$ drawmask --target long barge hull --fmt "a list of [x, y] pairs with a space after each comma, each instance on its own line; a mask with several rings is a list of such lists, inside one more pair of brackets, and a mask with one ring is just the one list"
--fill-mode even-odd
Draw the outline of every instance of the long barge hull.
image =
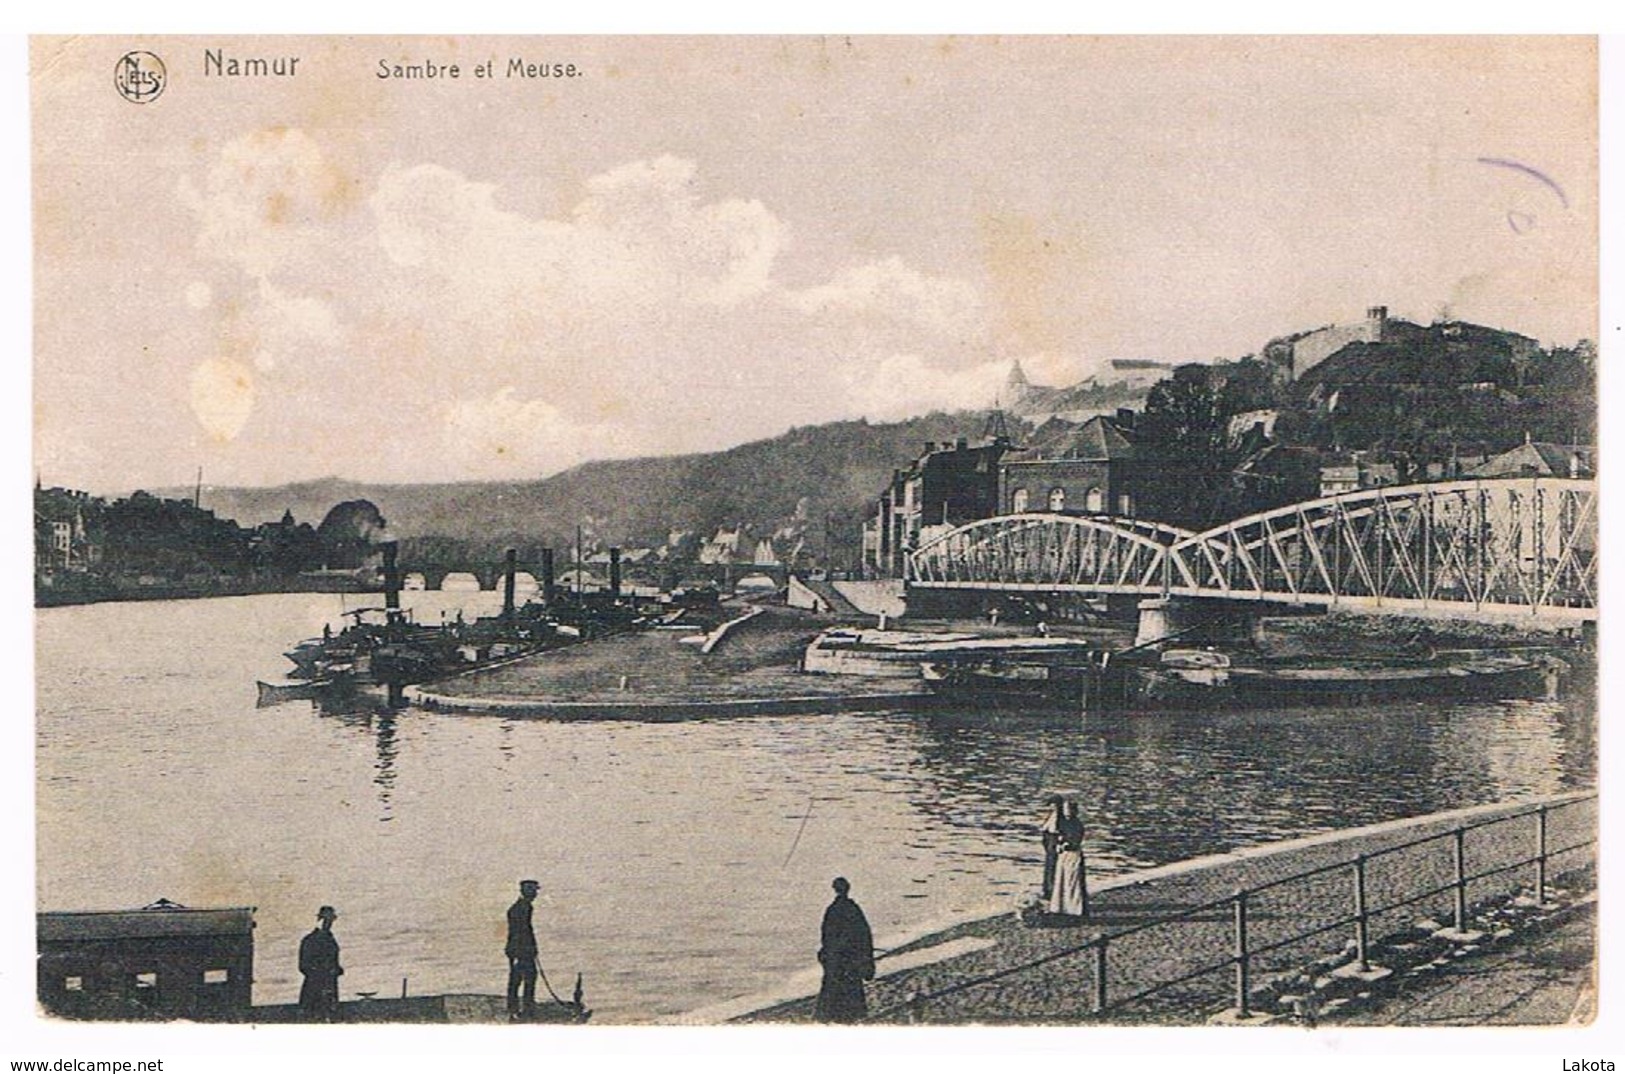
[[1300, 668], [1232, 668], [1224, 679], [1207, 685], [1188, 682], [1154, 669], [1130, 666], [1092, 675], [1073, 670], [1047, 679], [961, 676], [928, 681], [934, 706], [980, 708], [1003, 714], [1108, 713], [1156, 712], [1172, 710], [1356, 705], [1376, 700], [1553, 697], [1557, 688], [1554, 669], [1531, 662], [1515, 666], [1360, 669]]

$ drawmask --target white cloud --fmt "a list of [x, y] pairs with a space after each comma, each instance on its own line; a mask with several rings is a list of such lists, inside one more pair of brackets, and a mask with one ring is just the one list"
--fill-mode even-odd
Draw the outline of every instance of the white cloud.
[[442, 442], [446, 452], [460, 465], [482, 475], [532, 475], [549, 470], [567, 467], [594, 457], [596, 448], [614, 435], [612, 430], [602, 426], [576, 424], [565, 412], [543, 400], [521, 398], [512, 386], [504, 386], [489, 396], [458, 399], [443, 407]]
[[526, 224], [521, 218], [495, 209], [492, 185], [466, 181], [458, 173], [436, 165], [424, 165], [408, 168], [393, 167], [384, 172], [369, 203], [384, 250], [397, 265], [420, 266], [432, 256], [461, 256], [468, 247], [499, 238]]
[[758, 200], [729, 199], [702, 204], [694, 192], [697, 164], [669, 155], [623, 165], [586, 181], [586, 195], [574, 208], [572, 217], [579, 230], [577, 239], [643, 272], [672, 282], [674, 293], [684, 301], [730, 306], [768, 291], [776, 259], [788, 241], [788, 227]]
[[325, 274], [343, 279], [357, 257], [342, 228], [352, 204], [350, 187], [313, 139], [298, 129], [274, 128], [255, 132], [225, 144], [200, 185], [185, 176], [178, 193], [197, 221], [196, 249], [200, 256], [234, 265], [246, 277], [247, 288], [226, 287], [219, 303], [210, 284], [199, 280], [186, 287], [187, 305], [208, 317], [217, 346], [225, 346], [229, 361], [249, 360], [262, 375], [283, 368], [296, 369], [315, 347], [334, 348], [345, 336], [334, 305], [299, 289], [311, 287]]
[[895, 257], [846, 269], [825, 284], [786, 294], [786, 301], [806, 315], [835, 313], [890, 317], [943, 338], [981, 337], [985, 333], [984, 312], [979, 292], [965, 281], [927, 276]]
[[947, 410], [991, 408], [998, 398], [1009, 372], [1010, 364], [1005, 360], [986, 361], [972, 367], [950, 371], [937, 368], [917, 354], [894, 354], [869, 365], [850, 368], [845, 378], [848, 395], [860, 414], [877, 420], [897, 420], [936, 409]]
[[568, 307], [573, 314], [592, 316], [590, 305], [614, 306], [615, 316], [688, 304], [731, 306], [767, 291], [787, 228], [759, 202], [733, 199], [700, 205], [690, 189], [695, 165], [669, 156], [622, 166], [586, 181], [586, 193], [566, 221], [532, 219], [498, 208], [494, 188], [433, 164], [386, 170], [370, 203], [382, 246], [396, 265], [418, 268], [446, 283], [452, 296], [470, 312], [514, 301]]
[[313, 141], [296, 130], [248, 136], [228, 145], [200, 188], [182, 186], [198, 222], [198, 252], [236, 264], [249, 286], [235, 293], [223, 286], [207, 311], [233, 360], [254, 365], [279, 422], [319, 408], [328, 423], [367, 422], [375, 412], [442, 431], [422, 458], [389, 458], [329, 440], [329, 451], [355, 451], [327, 468], [367, 476], [387, 468], [392, 479], [509, 477], [545, 474], [592, 457], [714, 449], [802, 424], [866, 414], [895, 417], [939, 406], [986, 406], [1002, 373], [989, 374], [983, 304], [971, 284], [921, 271], [896, 256], [850, 267], [814, 287], [792, 290], [780, 278], [792, 228], [758, 199], [702, 196], [697, 164], [668, 154], [630, 162], [585, 179], [567, 211], [546, 217], [508, 207], [503, 189], [434, 163], [385, 167], [355, 214], [336, 170]]

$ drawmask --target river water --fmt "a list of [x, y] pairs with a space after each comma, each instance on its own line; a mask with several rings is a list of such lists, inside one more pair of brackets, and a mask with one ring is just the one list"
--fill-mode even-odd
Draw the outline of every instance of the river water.
[[[325, 713], [309, 700], [256, 709], [255, 679], [282, 675], [282, 650], [365, 598], [317, 594], [51, 608], [37, 612], [38, 903], [41, 909], [121, 909], [167, 898], [189, 906], [257, 906], [255, 1002], [289, 1002], [297, 996], [296, 946], [322, 903], [338, 906], [345, 995], [453, 992], [500, 992], [505, 982], [504, 912], [524, 876], [542, 881], [535, 915], [543, 969], [562, 996], [582, 971], [596, 1022], [643, 1022], [773, 987], [812, 964], [831, 876], [847, 875], [880, 940], [976, 911], [1007, 906], [1037, 883], [1041, 858], [1035, 830], [1048, 792], [1073, 792], [1084, 809], [1090, 873], [1104, 875], [1274, 840], [1594, 782], [1595, 749], [1590, 706], [1542, 702], [1394, 703], [1345, 709], [1126, 717], [988, 726], [972, 715], [816, 714], [652, 723], [523, 719], [419, 711]], [[421, 622], [460, 607], [472, 615], [495, 611], [496, 594], [406, 593]]]

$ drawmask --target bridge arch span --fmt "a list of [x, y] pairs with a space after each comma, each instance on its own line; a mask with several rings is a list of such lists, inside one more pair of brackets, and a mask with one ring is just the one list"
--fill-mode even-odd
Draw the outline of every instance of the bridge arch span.
[[1175, 596], [1322, 606], [1374, 614], [1433, 614], [1489, 620], [1517, 620], [1564, 624], [1597, 619], [1597, 488], [1594, 480], [1529, 477], [1454, 481], [1370, 489], [1312, 500], [1234, 520], [1198, 534], [1145, 520], [1025, 513], [979, 520], [945, 534], [909, 555], [908, 583], [910, 587]]
[[993, 588], [1011, 590], [1085, 591], [1099, 593], [1161, 593], [1167, 547], [1194, 534], [1159, 523], [1097, 516], [1027, 513], [978, 520], [952, 530], [912, 553], [908, 560], [909, 583], [942, 588]]
[[1402, 614], [1451, 614], [1483, 619], [1595, 620], [1597, 603], [1597, 506], [1594, 480], [1530, 478], [1455, 481], [1369, 489], [1300, 503], [1243, 518], [1180, 541], [1169, 548], [1169, 594], [1333, 606], [1354, 611]]

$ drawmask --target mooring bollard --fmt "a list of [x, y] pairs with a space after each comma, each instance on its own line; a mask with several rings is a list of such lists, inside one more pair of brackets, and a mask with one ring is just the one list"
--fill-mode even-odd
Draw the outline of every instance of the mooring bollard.
[[1354, 900], [1356, 955], [1358, 970], [1362, 973], [1369, 972], [1368, 950], [1369, 934], [1366, 898], [1365, 872], [1366, 856], [1362, 854], [1357, 856], [1354, 863]]
[[1537, 814], [1536, 901], [1538, 905], [1543, 905], [1546, 901], [1547, 855], [1547, 806], [1543, 803], [1539, 808]]
[[1105, 1011], [1107, 1003], [1107, 939], [1103, 936], [1096, 942], [1095, 957], [1093, 1012], [1098, 1013]]
[[1465, 932], [1467, 928], [1467, 886], [1464, 843], [1465, 839], [1465, 829], [1459, 826], [1454, 832], [1454, 853], [1456, 878], [1455, 885], [1455, 927], [1458, 932]]
[[1247, 1018], [1251, 1016], [1249, 1004], [1250, 977], [1247, 938], [1247, 892], [1243, 889], [1237, 889], [1234, 899], [1234, 939], [1236, 966], [1236, 1009], [1238, 1018]]

